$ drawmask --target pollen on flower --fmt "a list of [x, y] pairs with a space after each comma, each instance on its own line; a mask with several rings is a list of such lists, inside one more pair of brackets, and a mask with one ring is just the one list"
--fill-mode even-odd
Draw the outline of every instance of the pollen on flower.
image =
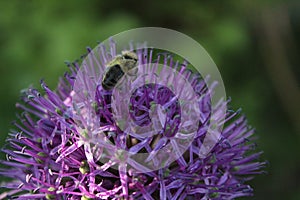
[[90, 169], [89, 170], [88, 162], [86, 161], [82, 161], [80, 165], [79, 171], [83, 174], [85, 174], [89, 173]]

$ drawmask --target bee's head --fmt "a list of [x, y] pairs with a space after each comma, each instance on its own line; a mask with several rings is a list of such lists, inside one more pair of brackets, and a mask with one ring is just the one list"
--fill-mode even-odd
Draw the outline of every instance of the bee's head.
[[132, 69], [132, 68], [136, 67], [136, 66], [138, 59], [137, 54], [131, 51], [122, 51], [122, 57], [124, 65], [124, 67], [128, 70]]
[[122, 55], [123, 59], [129, 60], [133, 60], [133, 61], [137, 62], [138, 58], [136, 54], [137, 53], [135, 53], [131, 51], [122, 51]]

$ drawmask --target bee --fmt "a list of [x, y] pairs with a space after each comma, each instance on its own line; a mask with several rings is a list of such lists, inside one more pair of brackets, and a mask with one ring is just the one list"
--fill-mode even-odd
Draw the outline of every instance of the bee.
[[102, 83], [102, 88], [106, 90], [112, 90], [116, 85], [121, 78], [126, 74], [130, 76], [135, 76], [137, 73], [137, 63], [138, 59], [137, 54], [131, 51], [122, 51], [122, 54], [120, 55], [115, 56], [114, 59], [107, 64], [106, 69], [103, 76]]

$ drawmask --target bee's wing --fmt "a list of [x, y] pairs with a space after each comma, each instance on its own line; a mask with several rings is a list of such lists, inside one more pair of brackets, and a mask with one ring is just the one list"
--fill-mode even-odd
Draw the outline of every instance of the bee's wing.
[[124, 73], [120, 65], [117, 64], [117, 65], [112, 66], [107, 73], [108, 73], [110, 74], [112, 78], [119, 80], [124, 74]]

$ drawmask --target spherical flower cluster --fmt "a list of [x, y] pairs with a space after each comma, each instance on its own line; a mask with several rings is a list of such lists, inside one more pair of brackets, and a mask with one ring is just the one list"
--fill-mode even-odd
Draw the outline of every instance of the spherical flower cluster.
[[[234, 199], [239, 197], [252, 195], [253, 189], [246, 183], [256, 174], [262, 173], [261, 169], [265, 163], [257, 161], [261, 153], [252, 153], [255, 145], [251, 138], [254, 132], [247, 124], [246, 118], [238, 112], [227, 110], [225, 120], [217, 111], [226, 108], [229, 101], [222, 100], [212, 108], [210, 99], [214, 87], [208, 88], [204, 79], [196, 73], [187, 70], [187, 64], [181, 64], [174, 62], [172, 56], [161, 54], [154, 58], [152, 49], [144, 49], [137, 52], [140, 62], [159, 62], [163, 56], [163, 66], [174, 69], [182, 76], [186, 78], [197, 95], [197, 104], [201, 114], [193, 126], [197, 132], [189, 143], [182, 155], [177, 155], [173, 162], [164, 165], [160, 168], [152, 170], [146, 170], [142, 164], [129, 159], [124, 163], [125, 155], [122, 151], [128, 152], [132, 155], [140, 153], [149, 153], [148, 160], [154, 159], [157, 152], [172, 142], [178, 131], [184, 112], [181, 108], [181, 103], [170, 89], [158, 84], [147, 84], [134, 90], [130, 99], [129, 116], [139, 127], [151, 123], [151, 111], [154, 104], [159, 105], [161, 109], [157, 120], [163, 128], [157, 134], [141, 138], [122, 130], [113, 118], [112, 92], [104, 90], [101, 86], [101, 81], [96, 87], [95, 96], [90, 99], [89, 109], [93, 109], [100, 125], [97, 130], [101, 132], [109, 143], [97, 142], [87, 139], [89, 134], [83, 121], [84, 117], [78, 120], [85, 112], [77, 112], [72, 103], [75, 93], [73, 88], [79, 68], [78, 62], [68, 63], [70, 70], [60, 81], [55, 91], [50, 90], [42, 80], [41, 85], [43, 89], [42, 94], [34, 88], [30, 88], [22, 92], [22, 101], [16, 106], [22, 110], [18, 120], [14, 123], [16, 130], [11, 132], [2, 151], [7, 155], [7, 159], [1, 162], [4, 167], [0, 170], [0, 174], [13, 179], [8, 183], [2, 183], [2, 187], [8, 188], [7, 192], [1, 193], [0, 198], [33, 199], [68, 199], [72, 200], [103, 199], [173, 199]], [[225, 126], [209, 153], [204, 156], [199, 155], [200, 150], [210, 126]], [[102, 48], [98, 48], [98, 64], [102, 67], [117, 54], [115, 50], [109, 54]], [[121, 99], [113, 99], [118, 103]], [[177, 137], [185, 137], [181, 134]], [[179, 141], [178, 146], [183, 145]]]

